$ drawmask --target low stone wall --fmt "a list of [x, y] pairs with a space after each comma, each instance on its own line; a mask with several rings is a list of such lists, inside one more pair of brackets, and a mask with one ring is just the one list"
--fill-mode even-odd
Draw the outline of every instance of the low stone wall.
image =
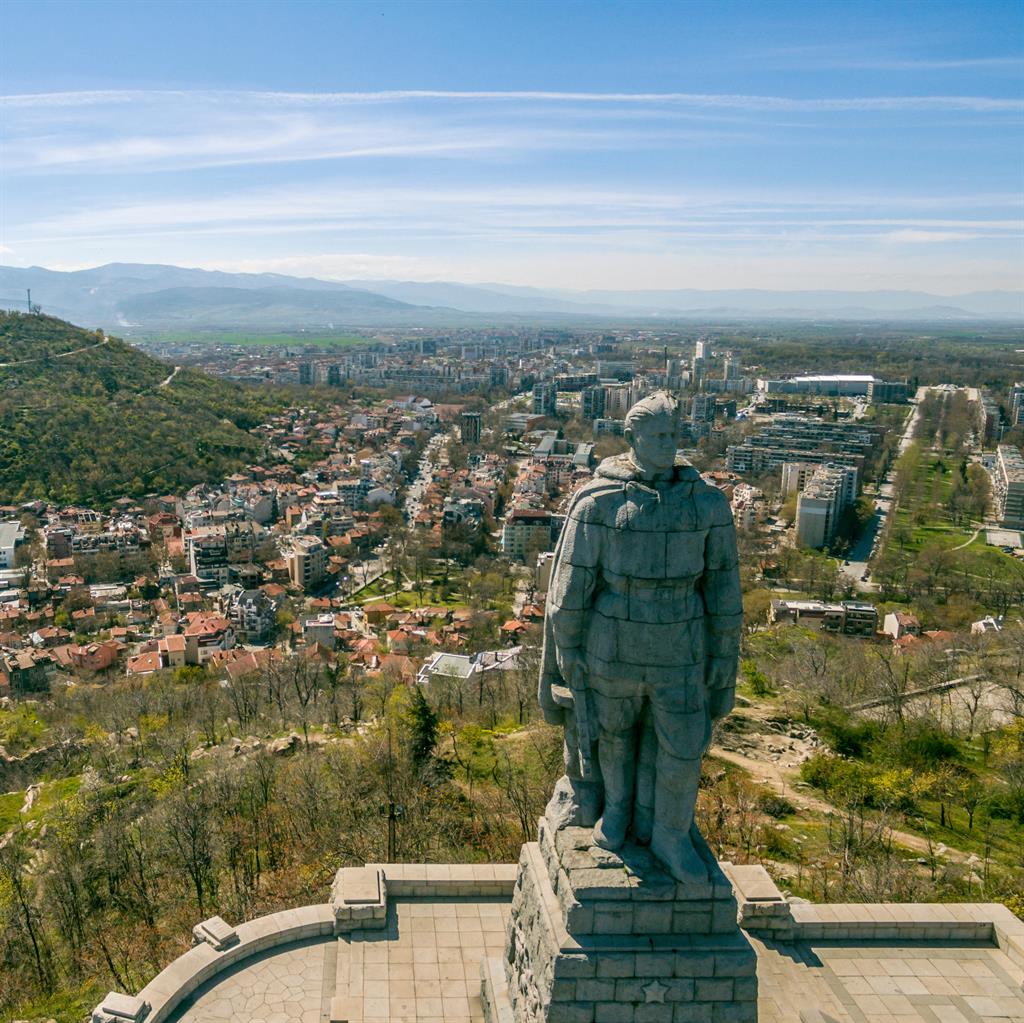
[[367, 864], [369, 868], [383, 870], [389, 895], [397, 897], [422, 897], [426, 898], [461, 897], [512, 897], [517, 873], [517, 863], [501, 864]]
[[733, 883], [736, 892], [740, 925], [746, 930], [763, 938], [785, 941], [912, 941], [989, 942], [997, 946], [1024, 975], [1024, 922], [999, 903], [977, 903], [818, 904], [787, 901], [762, 866], [740, 866], [724, 863], [722, 868]]
[[[761, 867], [723, 866], [735, 885], [740, 927], [764, 938], [787, 941], [954, 941], [994, 943], [1024, 975], [1024, 923], [1001, 904], [816, 904], [787, 902]], [[313, 938], [334, 936], [337, 926], [335, 906], [325, 903], [268, 915], [232, 928], [209, 920], [198, 926], [200, 943], [171, 963], [135, 996], [107, 997], [92, 1013], [95, 1022], [144, 1020], [148, 1023], [163, 1023], [188, 996], [223, 971], [251, 957], [274, 948]], [[376, 864], [366, 869], [382, 872], [389, 898], [512, 897], [517, 873], [517, 864], [467, 865]], [[238, 941], [219, 933], [225, 926]]]

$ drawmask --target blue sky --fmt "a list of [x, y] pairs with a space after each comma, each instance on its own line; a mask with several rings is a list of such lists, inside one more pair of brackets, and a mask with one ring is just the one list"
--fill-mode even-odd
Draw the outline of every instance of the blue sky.
[[1018, 3], [369, 3], [5, 2], [0, 6], [0, 261], [70, 269], [119, 260], [334, 277], [485, 281], [567, 287], [922, 288], [942, 294], [1021, 286], [1024, 279], [1024, 4]]

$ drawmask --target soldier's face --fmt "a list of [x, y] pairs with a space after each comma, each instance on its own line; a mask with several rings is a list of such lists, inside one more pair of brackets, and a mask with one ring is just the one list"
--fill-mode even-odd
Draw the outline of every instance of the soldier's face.
[[658, 472], [665, 472], [674, 465], [678, 442], [678, 431], [675, 417], [668, 415], [658, 415], [641, 420], [633, 430], [630, 440], [638, 463], [644, 468]]

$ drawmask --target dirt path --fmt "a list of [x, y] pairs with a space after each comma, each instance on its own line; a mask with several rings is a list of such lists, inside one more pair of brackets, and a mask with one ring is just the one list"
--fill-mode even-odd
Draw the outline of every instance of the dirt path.
[[981, 530], [977, 529], [969, 539], [963, 543], [950, 549], [951, 552], [960, 550], [970, 545], [979, 535]]
[[0, 363], [0, 369], [10, 368], [56, 359], [65, 358], [89, 351], [105, 345], [109, 342], [109, 338], [104, 338], [103, 340], [95, 344], [83, 347], [78, 349], [49, 356], [36, 357], [28, 359], [5, 363]]
[[[775, 763], [751, 758], [733, 751], [714, 746], [708, 751], [710, 755], [742, 768], [751, 774], [756, 781], [769, 786], [784, 796], [801, 810], [811, 810], [824, 814], [835, 811], [835, 806], [795, 786], [799, 779], [795, 771], [785, 771]], [[891, 828], [891, 833], [896, 843], [919, 854], [928, 855], [929, 851], [927, 840], [899, 829]], [[968, 858], [966, 854], [947, 846], [942, 856], [962, 863]]]

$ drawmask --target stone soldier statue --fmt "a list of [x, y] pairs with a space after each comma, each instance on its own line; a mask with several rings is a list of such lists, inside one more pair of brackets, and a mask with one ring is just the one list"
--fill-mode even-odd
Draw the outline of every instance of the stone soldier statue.
[[661, 391], [633, 405], [624, 421], [631, 452], [605, 459], [571, 503], [555, 555], [548, 596], [539, 698], [546, 720], [566, 727], [566, 770], [545, 813], [552, 827], [593, 826], [594, 843], [611, 851], [621, 847], [629, 834], [638, 844], [646, 844], [679, 881], [705, 881], [709, 870], [694, 846], [694, 813], [702, 759], [710, 741], [712, 724], [733, 708], [742, 612], [735, 533], [728, 498], [703, 482], [695, 469], [677, 454], [679, 435], [678, 403]]

